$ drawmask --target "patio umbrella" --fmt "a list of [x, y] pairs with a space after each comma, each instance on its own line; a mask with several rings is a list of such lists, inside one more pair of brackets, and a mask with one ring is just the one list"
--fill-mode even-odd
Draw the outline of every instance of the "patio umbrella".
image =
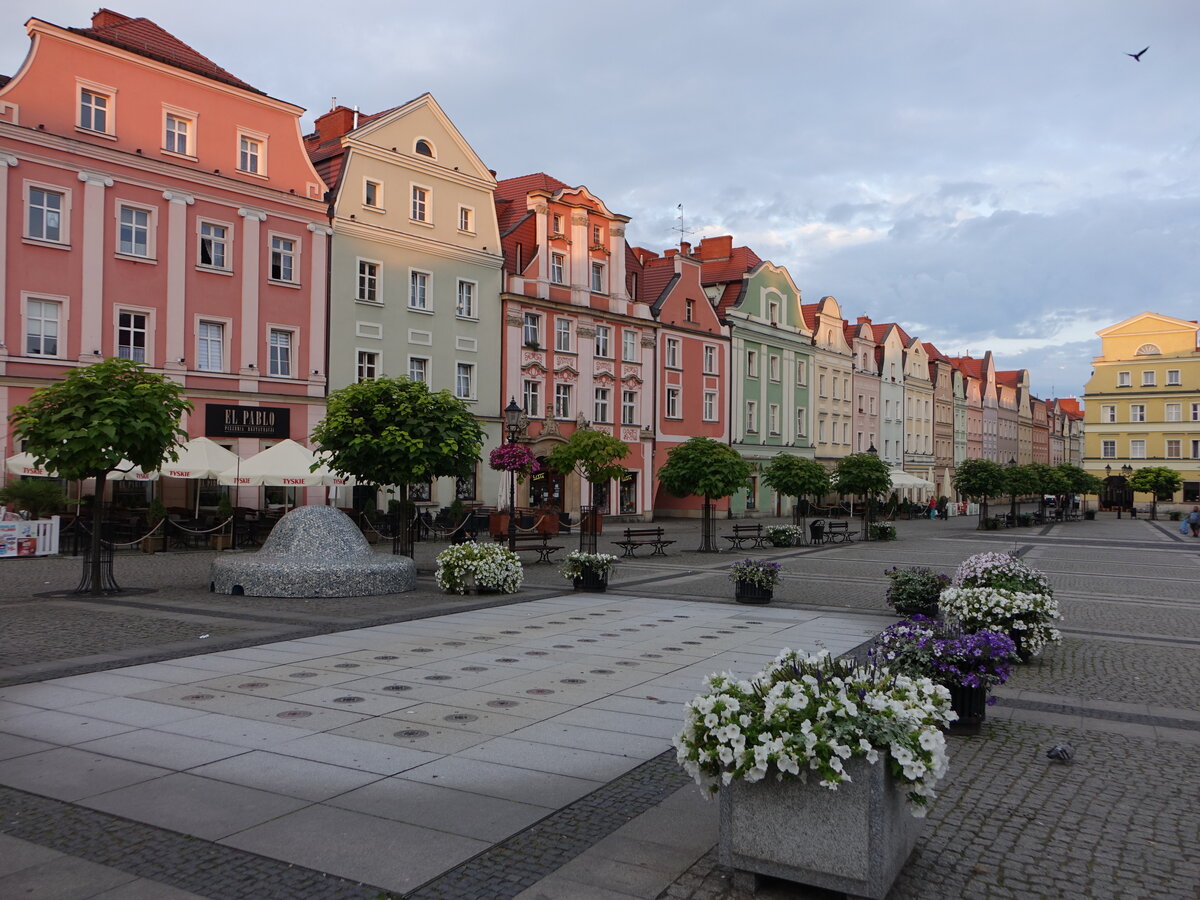
[[36, 465], [34, 455], [27, 452], [22, 452], [7, 458], [5, 463], [7, 472], [12, 475], [57, 478], [57, 473], [47, 470], [45, 467]]
[[315, 453], [292, 439], [285, 439], [279, 443], [220, 473], [217, 479], [223, 484], [232, 484], [242, 486], [256, 486], [313, 487], [345, 482], [322, 464], [313, 471], [312, 465], [319, 460]]
[[166, 477], [189, 479], [216, 479], [223, 472], [238, 465], [239, 457], [233, 452], [205, 437], [196, 437], [176, 447], [178, 457], [176, 461], [164, 460], [159, 472]]
[[133, 465], [130, 461], [123, 459], [116, 468], [108, 472], [106, 481], [157, 481], [161, 473], [157, 470], [147, 472], [143, 471], [141, 467]]

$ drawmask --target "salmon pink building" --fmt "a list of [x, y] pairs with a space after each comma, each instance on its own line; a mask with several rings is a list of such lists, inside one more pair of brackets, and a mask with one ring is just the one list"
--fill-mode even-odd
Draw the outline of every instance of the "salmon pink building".
[[[327, 228], [323, 183], [306, 156], [298, 124], [303, 109], [267, 95], [231, 74], [152, 22], [101, 9], [86, 27], [62, 27], [34, 18], [26, 24], [32, 47], [21, 66], [0, 88], [0, 188], [6, 214], [0, 222], [0, 281], [5, 292], [0, 327], [0, 416], [73, 368], [109, 357], [134, 359], [182, 384], [195, 408], [183, 425], [191, 436], [205, 435], [247, 457], [283, 437], [304, 441], [325, 410]], [[193, 484], [166, 479], [167, 504], [188, 502]], [[237, 503], [259, 505], [259, 488], [242, 488]], [[0, 440], [5, 456], [19, 450], [6, 430]]]

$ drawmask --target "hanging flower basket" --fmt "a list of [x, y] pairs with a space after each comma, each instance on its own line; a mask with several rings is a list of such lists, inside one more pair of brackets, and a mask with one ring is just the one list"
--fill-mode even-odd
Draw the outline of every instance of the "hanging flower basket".
[[518, 483], [523, 483], [524, 479], [532, 473], [540, 470], [541, 465], [528, 446], [521, 444], [507, 443], [494, 448], [489, 454], [489, 467], [494, 470], [515, 473]]

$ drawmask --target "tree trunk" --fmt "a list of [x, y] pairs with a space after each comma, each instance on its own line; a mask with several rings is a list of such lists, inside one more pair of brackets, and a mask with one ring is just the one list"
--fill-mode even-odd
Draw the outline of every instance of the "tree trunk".
[[98, 596], [103, 595], [102, 564], [101, 556], [104, 495], [108, 471], [105, 471], [96, 476], [93, 506], [93, 532], [91, 536], [91, 555], [90, 559], [91, 577], [91, 595]]

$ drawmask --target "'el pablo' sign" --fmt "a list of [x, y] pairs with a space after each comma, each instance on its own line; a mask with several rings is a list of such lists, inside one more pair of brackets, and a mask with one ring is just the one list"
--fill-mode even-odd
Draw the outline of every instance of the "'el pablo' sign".
[[283, 407], [247, 407], [230, 405], [208, 404], [206, 408], [205, 435], [209, 437], [250, 437], [284, 439], [290, 437], [290, 409]]

